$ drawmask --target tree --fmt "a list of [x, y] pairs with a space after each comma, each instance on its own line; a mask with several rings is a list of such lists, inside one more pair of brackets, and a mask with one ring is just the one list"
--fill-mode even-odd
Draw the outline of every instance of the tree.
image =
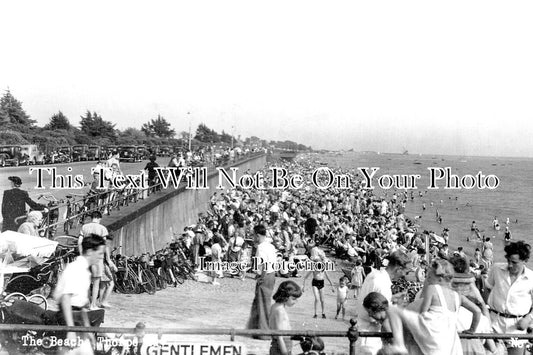
[[17, 125], [34, 125], [36, 121], [30, 119], [30, 116], [26, 113], [22, 107], [22, 103], [15, 98], [11, 93], [9, 89], [7, 89], [6, 92], [0, 100], [0, 122], [5, 123], [9, 123]]
[[8, 118], [7, 112], [5, 112], [0, 106], [0, 124], [3, 126], [9, 123], [10, 123], [9, 116]]
[[50, 130], [54, 130], [63, 129], [68, 131], [72, 128], [68, 119], [60, 110], [59, 112], [55, 114], [50, 118], [49, 123], [43, 128]]
[[220, 142], [220, 138], [218, 133], [215, 131], [209, 128], [203, 123], [201, 123], [198, 127], [196, 131], [196, 134], [194, 138], [201, 142], [208, 143], [213, 143]]
[[95, 112], [91, 113], [88, 109], [85, 116], [81, 116], [81, 120], [80, 125], [81, 130], [86, 136], [91, 137], [95, 137], [108, 138], [112, 140], [110, 141], [115, 141], [117, 136], [116, 134], [115, 125], [109, 121], [104, 120]]
[[120, 132], [117, 141], [118, 144], [142, 144], [146, 137], [144, 133], [140, 130], [136, 128], [129, 127], [124, 130], [125, 131]]
[[91, 144], [95, 144], [95, 142], [98, 137], [99, 136], [90, 136], [82, 130], [77, 130], [79, 131], [74, 132], [74, 137], [77, 144], [87, 144], [87, 145]]
[[165, 118], [160, 115], [155, 119], [153, 119], [146, 123], [142, 125], [141, 129], [145, 134], [146, 136], [151, 137], [167, 138], [171, 138], [175, 136], [175, 130], [170, 128], [170, 124]]
[[141, 131], [145, 134], [146, 137], [153, 137], [155, 134], [152, 129], [152, 128], [149, 121], [148, 123], [144, 123], [141, 127]]
[[232, 136], [231, 135], [227, 133], [223, 130], [220, 136], [220, 141], [226, 143], [231, 144], [232, 140]]

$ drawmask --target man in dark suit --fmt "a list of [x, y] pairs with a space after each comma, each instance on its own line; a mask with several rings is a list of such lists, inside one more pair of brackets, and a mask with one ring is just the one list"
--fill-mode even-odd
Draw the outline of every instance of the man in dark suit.
[[2, 232], [8, 230], [17, 231], [23, 220], [20, 220], [19, 223], [15, 222], [15, 218], [26, 215], [26, 203], [34, 210], [45, 210], [46, 206], [35, 202], [30, 198], [28, 192], [20, 189], [23, 180], [16, 176], [11, 176], [7, 179], [11, 180], [12, 189], [4, 191], [2, 206], [2, 215], [3, 219]]

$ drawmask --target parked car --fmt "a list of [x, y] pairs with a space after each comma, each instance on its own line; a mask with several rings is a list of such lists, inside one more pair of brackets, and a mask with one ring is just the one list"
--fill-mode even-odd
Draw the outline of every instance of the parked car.
[[63, 146], [58, 149], [58, 155], [59, 159], [55, 162], [71, 162], [73, 159], [73, 150], [71, 146]]
[[115, 145], [111, 145], [106, 147], [107, 148], [106, 151], [107, 155], [106, 159], [109, 159], [111, 156], [119, 153], [119, 146]]
[[80, 161], [85, 160], [83, 161], [88, 161], [88, 145], [74, 145], [72, 148], [72, 157], [73, 161]]
[[171, 148], [168, 146], [161, 146], [159, 149], [159, 153], [156, 155], [160, 156], [165, 157], [170, 157], [172, 152], [171, 153]]
[[23, 152], [22, 147], [18, 145], [4, 145], [0, 147], [0, 166], [4, 167], [9, 165], [10, 166], [29, 165], [29, 156]]
[[101, 150], [100, 146], [94, 145], [90, 145], [88, 148], [87, 156], [88, 160], [99, 160], [100, 158]]
[[140, 154], [139, 154], [136, 146], [120, 146], [119, 149], [119, 157], [120, 161], [133, 162], [140, 161], [142, 160]]
[[160, 155], [159, 151], [159, 147], [157, 146], [151, 146], [149, 147], [148, 148], [148, 152], [149, 156], [158, 156]]
[[149, 158], [149, 154], [147, 149], [145, 148], [147, 147], [140, 145], [142, 146], [137, 146], [137, 152], [139, 155], [141, 160], [145, 160]]
[[29, 145], [21, 145], [21, 151], [23, 154], [28, 156], [29, 164], [44, 164], [45, 162], [45, 155], [39, 148], [36, 144], [31, 144]]

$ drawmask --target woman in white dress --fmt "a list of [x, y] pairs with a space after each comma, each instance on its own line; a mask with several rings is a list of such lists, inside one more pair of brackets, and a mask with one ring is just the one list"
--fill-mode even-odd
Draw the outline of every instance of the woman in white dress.
[[[393, 334], [393, 345], [389, 350], [395, 353], [408, 353], [404, 339], [404, 327], [409, 331], [419, 349], [423, 354], [442, 355], [462, 354], [461, 343], [457, 331], [457, 315], [460, 307], [463, 306], [473, 314], [472, 322], [469, 329], [463, 332], [468, 333], [473, 333], [478, 325], [481, 313], [476, 305], [450, 288], [450, 283], [453, 277], [454, 271], [450, 263], [445, 260], [437, 259], [432, 262], [427, 277], [428, 285], [419, 312], [393, 307], [389, 308], [388, 314]], [[409, 353], [414, 354], [410, 346]]]

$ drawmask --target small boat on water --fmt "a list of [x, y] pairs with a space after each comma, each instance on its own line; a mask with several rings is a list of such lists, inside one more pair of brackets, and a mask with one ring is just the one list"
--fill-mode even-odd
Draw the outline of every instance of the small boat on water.
[[416, 160], [413, 164], [419, 165], [422, 164], [421, 162], [417, 161]]

